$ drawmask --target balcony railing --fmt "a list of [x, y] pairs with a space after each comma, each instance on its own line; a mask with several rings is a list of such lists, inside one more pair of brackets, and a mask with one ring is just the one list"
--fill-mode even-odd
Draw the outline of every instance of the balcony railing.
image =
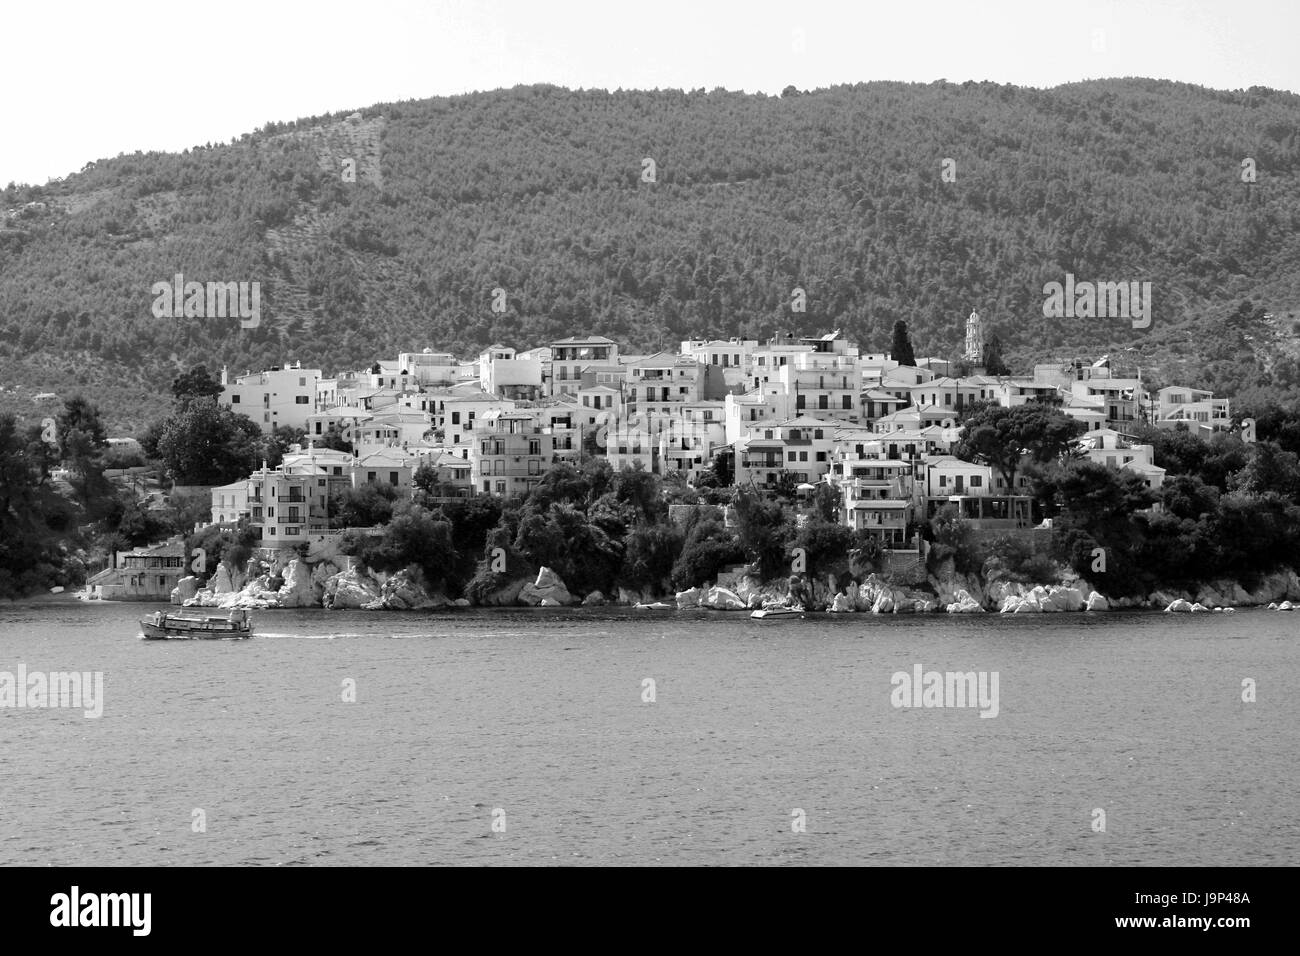
[[294, 502], [305, 503], [306, 499], [300, 495], [277, 495], [277, 500], [281, 502]]

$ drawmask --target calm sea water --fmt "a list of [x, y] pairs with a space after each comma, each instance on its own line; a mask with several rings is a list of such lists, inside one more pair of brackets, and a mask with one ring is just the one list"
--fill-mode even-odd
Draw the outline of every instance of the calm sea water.
[[[65, 709], [0, 709], [0, 860], [27, 865], [656, 864], [1295, 864], [1300, 858], [1297, 809], [1300, 660], [1300, 615], [1256, 610], [1227, 616], [1142, 614], [885, 618], [850, 614], [771, 623], [711, 612], [508, 610], [431, 614], [302, 611], [254, 612], [258, 636], [247, 642], [145, 642], [134, 622], [153, 605], [73, 603], [0, 606], [0, 671], [103, 671], [105, 700], [99, 720]], [[971, 709], [896, 709], [890, 704], [891, 674], [920, 664], [927, 670], [998, 671], [1000, 713], [990, 720]], [[1242, 679], [1257, 680], [1257, 702], [1242, 703]], [[806, 832], [792, 832], [796, 809], [805, 812]], [[1096, 809], [1105, 811], [1105, 833], [1093, 832]]]

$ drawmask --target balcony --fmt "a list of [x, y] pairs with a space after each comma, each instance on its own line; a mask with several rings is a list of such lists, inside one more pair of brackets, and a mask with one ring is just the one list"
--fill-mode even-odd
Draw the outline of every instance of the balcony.
[[289, 502], [306, 503], [306, 499], [301, 495], [279, 495], [276, 500], [282, 502]]

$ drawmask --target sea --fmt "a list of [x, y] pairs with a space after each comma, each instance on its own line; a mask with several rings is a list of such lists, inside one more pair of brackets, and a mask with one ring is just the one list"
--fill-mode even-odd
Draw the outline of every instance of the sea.
[[[1300, 614], [1247, 608], [1231, 614], [1111, 613], [948, 616], [809, 615], [803, 619], [751, 620], [745, 612], [519, 608], [428, 613], [298, 610], [252, 612], [256, 636], [246, 641], [144, 641], [137, 621], [161, 605], [85, 602], [64, 598], [0, 605], [0, 859], [6, 865], [576, 865], [1283, 865], [1299, 863]], [[100, 699], [21, 696], [20, 671], [28, 676], [80, 672]], [[978, 676], [986, 698], [961, 697], [947, 673]]]

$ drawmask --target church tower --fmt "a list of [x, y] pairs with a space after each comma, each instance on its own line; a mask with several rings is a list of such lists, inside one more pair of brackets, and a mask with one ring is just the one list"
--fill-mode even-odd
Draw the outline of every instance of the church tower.
[[978, 312], [973, 310], [968, 317], [966, 325], [966, 334], [964, 358], [972, 366], [982, 366], [984, 342], [983, 337], [982, 322]]

